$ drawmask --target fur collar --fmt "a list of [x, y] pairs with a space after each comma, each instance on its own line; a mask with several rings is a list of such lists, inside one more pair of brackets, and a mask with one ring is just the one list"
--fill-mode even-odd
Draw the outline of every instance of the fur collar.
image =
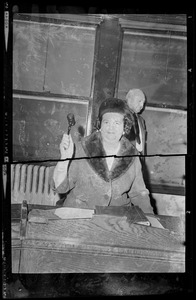
[[124, 137], [121, 138], [121, 144], [120, 149], [116, 157], [111, 170], [109, 171], [105, 158], [106, 154], [102, 144], [101, 137], [101, 132], [95, 132], [90, 135], [86, 137], [82, 140], [82, 145], [85, 152], [88, 158], [87, 160], [90, 165], [98, 175], [108, 182], [108, 181], [113, 180], [123, 175], [136, 158], [131, 155], [136, 155], [137, 151], [133, 144], [126, 138]]

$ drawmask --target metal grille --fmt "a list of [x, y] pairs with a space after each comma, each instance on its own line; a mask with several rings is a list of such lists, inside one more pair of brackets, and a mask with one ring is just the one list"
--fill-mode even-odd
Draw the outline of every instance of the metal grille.
[[52, 167], [43, 166], [28, 164], [16, 164], [11, 166], [11, 203], [22, 203], [23, 200], [26, 200], [30, 204], [55, 205], [59, 198], [58, 194], [55, 194], [51, 188], [49, 182], [50, 178], [49, 177], [49, 173]]

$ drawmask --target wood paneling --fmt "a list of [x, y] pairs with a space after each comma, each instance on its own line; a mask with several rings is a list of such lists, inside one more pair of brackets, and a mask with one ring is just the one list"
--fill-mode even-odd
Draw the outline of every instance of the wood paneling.
[[[159, 258], [156, 257], [156, 253], [151, 253], [153, 257], [138, 257], [141, 252], [137, 251], [124, 255], [117, 253], [114, 254], [102, 251], [96, 251], [88, 253], [86, 250], [79, 251], [75, 251], [68, 249], [64, 252], [43, 250], [43, 249], [36, 250], [32, 249], [26, 249], [22, 250], [22, 255], [20, 272], [23, 273], [106, 273], [113, 273], [126, 272], [124, 273], [135, 272], [183, 272], [184, 266], [180, 256], [171, 253], [167, 253], [169, 259]], [[142, 253], [145, 256], [145, 252]]]
[[12, 264], [12, 273], [19, 273], [20, 267], [21, 251], [21, 242], [19, 238], [18, 239], [14, 238], [14, 233], [12, 236], [12, 247], [11, 251], [12, 259], [11, 258]]
[[135, 272], [181, 272], [183, 269], [183, 260], [184, 253], [183, 236], [169, 231], [145, 226], [128, 224], [124, 218], [99, 216], [91, 220], [67, 220], [55, 221], [44, 224], [28, 223], [26, 239], [23, 242], [21, 266], [21, 272], [33, 272], [37, 273], [42, 272]]
[[[162, 229], [149, 226], [128, 223], [125, 217], [120, 217], [104, 215], [96, 215], [89, 219], [49, 220], [47, 224], [31, 222], [27, 222], [26, 233], [23, 239], [19, 241], [20, 222], [12, 222], [12, 249], [14, 258], [13, 263], [16, 269], [18, 258], [20, 266], [19, 273], [43, 273], [108, 272], [183, 272], [185, 267], [185, 248], [184, 243], [185, 237], [184, 233], [185, 229], [181, 219], [177, 217], [163, 216], [159, 216], [159, 220], [165, 229]], [[16, 218], [18, 214], [18, 205], [12, 205], [12, 210], [17, 212], [12, 214]], [[34, 208], [41, 208], [41, 206], [35, 205], [28, 205], [28, 211]], [[21, 253], [21, 257], [17, 256], [20, 247]], [[43, 206], [43, 210], [51, 208]]]

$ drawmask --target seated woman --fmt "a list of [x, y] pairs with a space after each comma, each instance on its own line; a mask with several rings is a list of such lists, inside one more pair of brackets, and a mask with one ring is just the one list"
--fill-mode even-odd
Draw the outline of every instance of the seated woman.
[[137, 205], [145, 212], [153, 213], [149, 197], [149, 192], [144, 184], [138, 152], [133, 141], [133, 144], [123, 135], [130, 130], [132, 122], [130, 112], [125, 101], [115, 98], [109, 98], [102, 102], [99, 109], [98, 122], [98, 130], [83, 139], [74, 146], [71, 135], [64, 134], [60, 146], [61, 159], [65, 161], [59, 161], [55, 167], [52, 176], [52, 186], [55, 191], [59, 193], [68, 193], [64, 205], [64, 206], [94, 209], [96, 205], [103, 206], [108, 206]]

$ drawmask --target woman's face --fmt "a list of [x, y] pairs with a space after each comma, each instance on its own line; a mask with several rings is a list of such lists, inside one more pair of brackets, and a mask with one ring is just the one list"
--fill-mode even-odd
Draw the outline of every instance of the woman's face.
[[119, 141], [123, 133], [124, 125], [124, 117], [122, 114], [118, 113], [108, 112], [110, 113], [105, 113], [102, 118], [101, 127], [101, 132], [103, 140], [104, 141], [108, 143], [115, 143]]

